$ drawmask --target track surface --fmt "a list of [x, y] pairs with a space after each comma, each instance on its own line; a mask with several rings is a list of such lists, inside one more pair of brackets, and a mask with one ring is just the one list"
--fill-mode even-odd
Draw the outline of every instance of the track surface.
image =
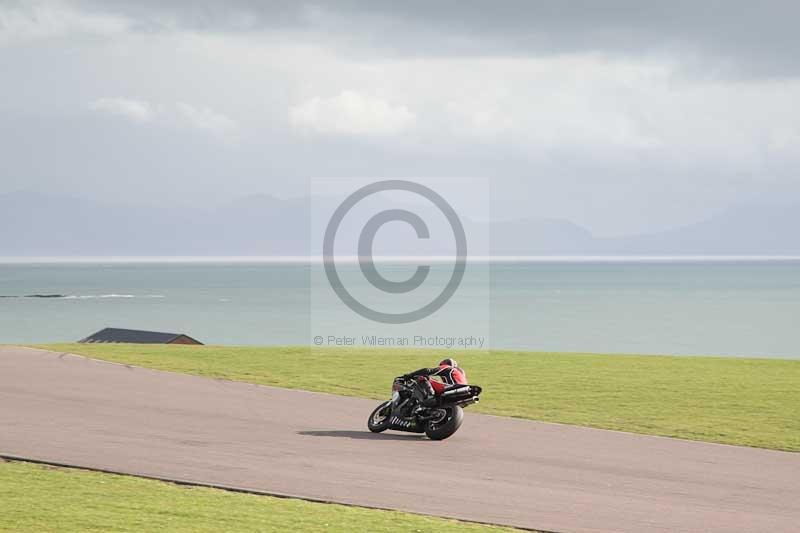
[[229, 382], [107, 363], [81, 357], [24, 348], [0, 347], [0, 453], [85, 467], [311, 498], [562, 532], [725, 531], [798, 531], [800, 520], [800, 454], [702, 443], [479, 415], [468, 411], [464, 425], [452, 439], [436, 443], [411, 434], [366, 432], [365, 421], [375, 401]]

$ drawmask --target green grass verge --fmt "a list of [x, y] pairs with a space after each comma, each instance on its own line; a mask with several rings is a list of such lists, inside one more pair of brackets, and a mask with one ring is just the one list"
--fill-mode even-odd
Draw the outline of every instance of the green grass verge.
[[[467, 371], [471, 382], [485, 387], [481, 402], [468, 410], [492, 414], [707, 441], [795, 451], [800, 451], [800, 361], [788, 360], [617, 355], [559, 354], [500, 351], [457, 353], [458, 358]], [[62, 344], [40, 346], [47, 349], [83, 354], [96, 358], [166, 370], [262, 384], [378, 399], [388, 398], [392, 377], [417, 368], [435, 364], [442, 353], [420, 350], [313, 349], [305, 347], [249, 347]]]
[[17, 462], [6, 462], [0, 459], [0, 530], [18, 533], [73, 532], [117, 532], [126, 531], [215, 532], [314, 531], [345, 532], [360, 531], [383, 532], [426, 532], [513, 531], [507, 528], [490, 528], [486, 526], [412, 514], [238, 493], [215, 489], [183, 486], [147, 479]]

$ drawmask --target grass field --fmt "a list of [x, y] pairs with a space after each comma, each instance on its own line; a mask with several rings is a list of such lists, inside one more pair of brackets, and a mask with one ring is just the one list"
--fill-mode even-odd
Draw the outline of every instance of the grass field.
[[346, 532], [359, 531], [386, 532], [390, 531], [427, 532], [513, 531], [505, 528], [498, 528], [412, 514], [237, 493], [214, 489], [180, 486], [154, 480], [15, 462], [5, 462], [0, 458], [0, 531], [20, 533], [71, 532], [167, 531], [174, 532], [226, 532], [305, 531]]
[[[484, 413], [731, 444], [800, 451], [800, 361], [759, 359], [530, 353], [505, 351], [488, 353], [458, 353], [472, 383], [485, 387], [481, 403], [468, 409]], [[380, 399], [389, 397], [392, 377], [420, 367], [434, 365], [441, 354], [420, 350], [310, 349], [306, 347], [250, 347], [66, 344], [40, 346], [47, 349], [76, 353], [107, 360], [172, 371], [293, 388]]]

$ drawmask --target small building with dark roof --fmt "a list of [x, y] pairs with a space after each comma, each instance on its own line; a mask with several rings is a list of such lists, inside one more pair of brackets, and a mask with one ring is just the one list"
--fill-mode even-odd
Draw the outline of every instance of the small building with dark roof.
[[187, 335], [179, 333], [171, 333], [137, 330], [114, 328], [105, 328], [77, 342], [81, 343], [124, 343], [147, 344], [172, 344], [201, 345], [204, 344]]

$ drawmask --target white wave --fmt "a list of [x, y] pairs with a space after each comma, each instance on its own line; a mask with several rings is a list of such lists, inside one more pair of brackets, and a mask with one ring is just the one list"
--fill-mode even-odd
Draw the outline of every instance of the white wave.
[[67, 295], [62, 298], [67, 299], [93, 299], [124, 298], [164, 298], [164, 295], [157, 294], [141, 295], [126, 294], [122, 294], [110, 293], [112, 294], [90, 295]]

